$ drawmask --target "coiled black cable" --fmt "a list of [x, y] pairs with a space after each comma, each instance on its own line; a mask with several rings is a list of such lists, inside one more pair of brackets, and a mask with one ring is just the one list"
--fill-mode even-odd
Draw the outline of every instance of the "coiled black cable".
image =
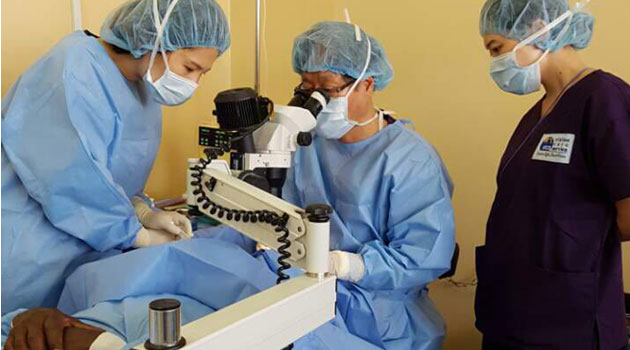
[[211, 215], [216, 215], [220, 220], [224, 218], [229, 221], [258, 223], [256, 222], [266, 223], [274, 227], [275, 232], [282, 233], [276, 241], [281, 244], [278, 249], [279, 256], [277, 260], [279, 266], [276, 272], [278, 276], [275, 284], [279, 284], [291, 277], [284, 272], [292, 266], [286, 261], [291, 257], [291, 253], [287, 250], [291, 247], [291, 242], [289, 239], [289, 231], [286, 226], [289, 219], [289, 215], [285, 213], [281, 216], [276, 213], [266, 210], [247, 211], [222, 207], [208, 198], [203, 188], [203, 184], [212, 192], [217, 180], [212, 179], [204, 184], [202, 182], [203, 170], [214, 160], [222, 156], [229, 151], [227, 146], [222, 149], [205, 148], [204, 153], [207, 158], [199, 158], [199, 164], [191, 168], [192, 172], [192, 178], [191, 185], [195, 187], [193, 194], [198, 197], [196, 201], [205, 210], [209, 209]]
[[278, 248], [278, 252], [280, 256], [278, 257], [277, 261], [279, 265], [277, 272], [278, 277], [276, 283], [279, 284], [283, 281], [290, 279], [290, 276], [284, 273], [284, 271], [290, 269], [291, 265], [286, 261], [291, 257], [291, 253], [287, 250], [291, 247], [291, 242], [289, 239], [289, 231], [286, 226], [286, 222], [288, 221], [288, 215], [284, 214], [283, 218], [279, 218], [275, 219], [272, 223], [275, 227], [275, 232], [279, 233], [282, 232], [282, 234], [278, 237], [277, 242], [281, 244]]

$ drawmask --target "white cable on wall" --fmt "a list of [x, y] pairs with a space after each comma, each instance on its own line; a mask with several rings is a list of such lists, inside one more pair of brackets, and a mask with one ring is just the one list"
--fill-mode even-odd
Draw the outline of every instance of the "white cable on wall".
[[261, 83], [261, 92], [267, 93], [265, 84], [270, 80], [268, 79], [269, 73], [267, 42], [267, 37], [266, 33], [267, 25], [267, 0], [262, 0], [262, 24], [261, 35], [262, 57], [261, 68], [263, 75]]
[[83, 29], [82, 28], [82, 19], [81, 4], [81, 0], [71, 0], [72, 22], [72, 30], [74, 31]]
[[261, 52], [261, 0], [255, 0], [256, 11], [255, 24], [255, 69], [254, 90], [258, 93], [260, 93], [260, 84]]

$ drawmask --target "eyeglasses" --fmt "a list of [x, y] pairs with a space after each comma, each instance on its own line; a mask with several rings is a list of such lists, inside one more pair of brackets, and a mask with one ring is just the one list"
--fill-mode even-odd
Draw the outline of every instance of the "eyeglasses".
[[[318, 88], [318, 90], [322, 90], [327, 93], [331, 97], [340, 97], [343, 91], [344, 91], [355, 83], [355, 80], [351, 80], [343, 85], [339, 87], [326, 89], [327, 88]], [[310, 84], [305, 82], [301, 82], [296, 88], [296, 89], [304, 92], [308, 95], [312, 94], [316, 89]]]

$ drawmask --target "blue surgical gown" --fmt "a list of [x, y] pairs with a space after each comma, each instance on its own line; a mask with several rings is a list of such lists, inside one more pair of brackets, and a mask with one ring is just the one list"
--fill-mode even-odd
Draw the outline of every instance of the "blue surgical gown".
[[398, 120], [363, 142], [348, 144], [316, 137], [310, 147], [301, 148], [294, 156], [294, 167], [289, 171], [283, 191], [283, 198], [301, 207], [316, 203], [329, 204], [334, 210], [331, 220], [331, 250], [340, 250], [363, 255], [366, 275], [356, 284], [340, 280], [338, 287], [338, 306], [349, 331], [377, 346], [389, 349], [440, 349], [445, 333], [444, 322], [429, 298], [426, 285], [449, 270], [455, 243], [454, 239], [455, 229], [451, 202], [452, 182], [440, 158], [431, 145]]
[[[274, 262], [277, 255], [273, 252], [258, 252], [252, 255], [250, 249], [223, 239], [193, 239], [139, 250], [83, 265], [68, 278], [58, 308], [84, 322], [115, 334], [131, 346], [147, 339], [148, 305], [152, 300], [160, 298], [176, 298], [182, 303], [182, 323], [185, 324], [273, 286], [276, 279]], [[296, 350], [325, 350], [348, 349], [377, 350], [378, 348], [349, 333], [342, 319], [338, 317], [296, 341]], [[14, 314], [7, 314], [2, 319], [2, 346], [6, 340]], [[296, 268], [289, 271], [293, 275], [299, 274]]]
[[140, 227], [129, 198], [142, 192], [156, 156], [161, 135], [161, 111], [159, 105], [148, 99], [143, 84], [127, 81], [97, 39], [80, 32], [76, 32], [63, 39], [23, 74], [2, 101], [2, 295], [2, 315], [15, 309], [56, 305], [66, 276], [81, 263], [114, 254], [115, 250], [130, 247]]

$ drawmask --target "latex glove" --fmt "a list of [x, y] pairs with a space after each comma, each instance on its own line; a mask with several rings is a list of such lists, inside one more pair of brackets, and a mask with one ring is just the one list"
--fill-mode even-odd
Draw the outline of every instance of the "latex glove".
[[361, 255], [340, 251], [333, 251], [329, 253], [329, 273], [335, 275], [339, 279], [349, 281], [355, 283], [362, 279], [366, 271], [363, 259]]
[[133, 247], [136, 248], [153, 246], [168, 243], [177, 240], [179, 236], [174, 235], [169, 232], [158, 230], [143, 228], [137, 233], [135, 242], [133, 243]]
[[159, 210], [152, 210], [142, 199], [135, 197], [132, 202], [135, 212], [140, 222], [145, 228], [150, 229], [166, 231], [183, 239], [189, 239], [193, 237], [192, 230], [192, 226], [189, 219], [178, 213]]

